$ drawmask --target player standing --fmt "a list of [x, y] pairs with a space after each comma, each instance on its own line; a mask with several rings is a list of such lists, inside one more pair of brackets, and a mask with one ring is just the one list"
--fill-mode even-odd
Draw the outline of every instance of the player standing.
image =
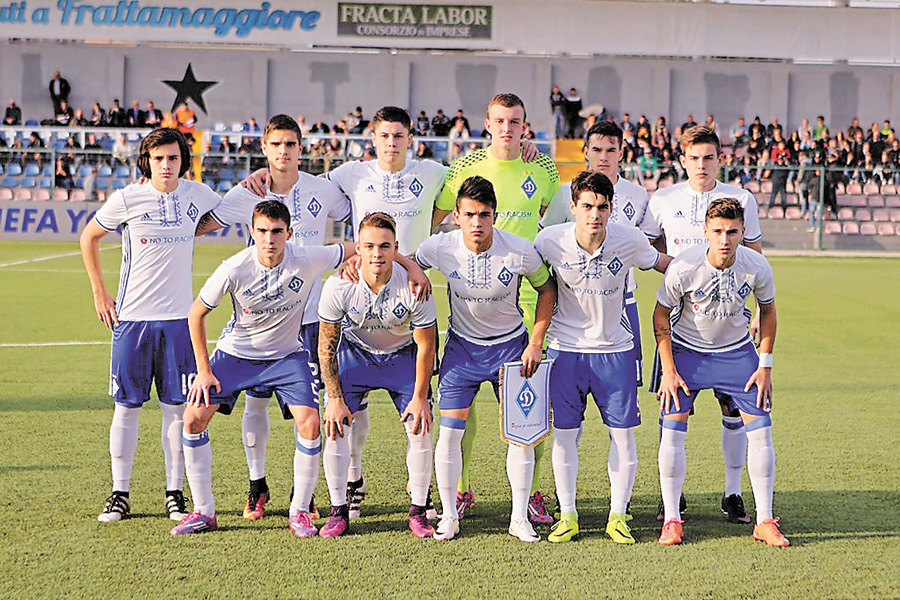
[[[665, 522], [658, 543], [668, 545], [682, 543], [683, 532], [679, 501], [686, 473], [685, 444], [688, 418], [699, 390], [709, 388], [721, 390], [729, 394], [744, 423], [749, 446], [748, 467], [757, 514], [753, 537], [772, 546], [789, 546], [789, 541], [781, 533], [772, 512], [775, 471], [775, 458], [770, 415], [772, 396], [771, 371], [773, 365], [772, 356], [776, 332], [775, 285], [771, 267], [762, 255], [741, 246], [744, 235], [744, 209], [736, 198], [720, 198], [710, 202], [705, 214], [704, 232], [709, 246], [696, 245], [684, 251], [671, 263], [660, 288], [654, 313], [654, 329], [659, 351], [659, 369], [654, 370], [661, 405], [662, 431], [658, 460], [665, 515]], [[750, 292], [756, 297], [760, 318], [760, 352], [758, 356], [748, 329], [752, 314], [745, 304]]]
[[[538, 231], [539, 220], [559, 186], [559, 177], [553, 159], [540, 153], [533, 162], [524, 162], [522, 156], [522, 143], [526, 114], [524, 103], [516, 94], [496, 94], [489, 104], [484, 124], [491, 137], [491, 145], [458, 159], [451, 164], [443, 190], [436, 203], [433, 225], [440, 223], [455, 207], [459, 189], [465, 180], [474, 175], [482, 176], [493, 184], [498, 203], [495, 228], [533, 241]], [[477, 428], [476, 412], [473, 404], [466, 423], [466, 433], [462, 439], [463, 468], [458, 488], [458, 506], [460, 518], [474, 501], [474, 492], [470, 483], [470, 469]], [[542, 443], [535, 447], [535, 465], [527, 515], [532, 522], [546, 524], [553, 522], [539, 489], [540, 470], [544, 447]], [[524, 312], [526, 327], [534, 323], [537, 294], [528, 283], [521, 290], [520, 305]]]
[[[434, 537], [451, 540], [459, 530], [456, 497], [462, 462], [461, 442], [470, 408], [482, 382], [490, 381], [499, 399], [499, 371], [504, 363], [522, 360], [522, 375], [529, 378], [541, 362], [543, 341], [556, 297], [555, 283], [529, 240], [494, 228], [497, 200], [490, 181], [474, 175], [460, 185], [454, 218], [461, 229], [429, 237], [419, 248], [415, 257], [423, 268], [435, 268], [446, 276], [450, 292], [450, 326], [441, 368], [438, 396], [441, 413], [441, 432], [435, 453], [436, 475], [444, 513]], [[510, 443], [507, 454], [507, 472], [512, 490], [512, 509], [509, 533], [528, 543], [540, 540], [526, 517], [534, 464], [534, 450]], [[517, 301], [520, 280], [524, 275], [538, 291], [537, 316], [530, 340]]]
[[[725, 197], [737, 198], [744, 210], [745, 222], [743, 244], [761, 253], [762, 245], [756, 197], [744, 189], [716, 180], [722, 148], [714, 130], [702, 125], [693, 127], [684, 132], [680, 141], [682, 152], [680, 160], [688, 175], [688, 181], [657, 191], [651, 199], [640, 227], [659, 249], [664, 249], [673, 257], [694, 246], [706, 244], [703, 231], [706, 209], [713, 200]], [[728, 395], [721, 390], [713, 389], [722, 409], [722, 451], [725, 467], [725, 486], [721, 507], [728, 521], [734, 523], [749, 523], [750, 519], [745, 510], [742, 496], [741, 477], [747, 453], [747, 439], [739, 412]], [[686, 509], [686, 503], [681, 499], [681, 513]], [[661, 505], [658, 517], [662, 521], [663, 513]], [[758, 328], [752, 322], [751, 332]]]
[[[262, 150], [267, 159], [270, 181], [265, 198], [283, 203], [289, 210], [293, 234], [288, 241], [300, 247], [321, 246], [325, 244], [328, 220], [342, 222], [350, 219], [350, 204], [333, 182], [299, 171], [299, 160], [302, 137], [301, 129], [292, 117], [281, 114], [272, 117], [267, 123], [262, 140]], [[270, 434], [268, 407], [272, 391], [260, 388], [247, 390], [245, 409], [242, 421], [242, 434], [250, 479], [248, 497], [243, 513], [244, 518], [253, 520], [263, 517], [270, 494], [265, 475], [267, 442]], [[318, 304], [322, 286], [322, 278], [309, 281], [311, 288], [299, 333], [304, 348], [309, 354], [314, 378], [318, 381]], [[261, 199], [243, 186], [235, 186], [225, 196], [235, 210], [225, 218], [230, 223], [244, 223], [248, 231], [252, 231], [253, 208]]]
[[409, 525], [415, 537], [430, 537], [435, 532], [426, 516], [426, 504], [431, 476], [433, 452], [431, 437], [430, 379], [433, 371], [436, 340], [436, 310], [433, 297], [420, 302], [409, 289], [407, 269], [395, 262], [397, 243], [393, 218], [381, 213], [371, 213], [359, 222], [357, 249], [361, 259], [359, 281], [355, 283], [335, 275], [325, 282], [319, 307], [320, 323], [319, 356], [326, 393], [324, 466], [332, 505], [330, 518], [320, 531], [320, 537], [337, 537], [345, 532], [349, 524], [349, 510], [347, 492], [350, 445], [355, 418], [366, 394], [371, 390], [384, 389], [388, 391], [404, 423], [408, 439], [407, 460], [411, 498]]
[[603, 173], [581, 172], [572, 180], [570, 209], [575, 216], [575, 223], [551, 226], [538, 234], [534, 245], [558, 281], [558, 302], [548, 333], [548, 357], [554, 360], [550, 375], [550, 397], [554, 418], [553, 467], [561, 516], [548, 539], [552, 542], [568, 542], [580, 532], [576, 504], [576, 485], [578, 469], [578, 450], [588, 393], [592, 394], [609, 432], [610, 444], [608, 463], [611, 503], [606, 532], [617, 544], [635, 543], [628, 524], [632, 517], [627, 512], [637, 468], [635, 429], [641, 421], [638, 403], [636, 365], [633, 337], [624, 309], [624, 301], [630, 267], [665, 271], [671, 257], [654, 250], [641, 232], [630, 226], [609, 223], [615, 189]]
[[[184, 419], [183, 443], [188, 477], [194, 497], [194, 510], [170, 531], [172, 535], [199, 533], [217, 529], [217, 521], [212, 485], [212, 453], [208, 431], [208, 424], [216, 413], [230, 414], [241, 391], [262, 389], [275, 392], [285, 419], [293, 418], [296, 435], [294, 462], [294, 493], [290, 510], [289, 528], [299, 537], [314, 537], [317, 533], [307, 509], [318, 478], [321, 447], [319, 435], [318, 389], [309, 366], [310, 357], [297, 338], [305, 308], [315, 282], [327, 271], [340, 265], [346, 252], [353, 253], [352, 244], [305, 248], [287, 242], [293, 235], [288, 208], [281, 201], [262, 201], [254, 208], [251, 231], [255, 244], [223, 262], [203, 286], [189, 313], [190, 332], [198, 370], [191, 387]], [[228, 296], [235, 312], [223, 330], [211, 360], [207, 348], [206, 316]]]
[[[184, 460], [180, 438], [189, 375], [195, 372], [187, 320], [191, 303], [193, 250], [198, 219], [221, 204], [221, 197], [204, 184], [180, 178], [190, 169], [191, 153], [183, 135], [175, 129], [161, 128], [150, 132], [142, 141], [137, 165], [146, 182], [132, 184], [112, 194], [85, 228], [80, 239], [81, 254], [91, 283], [95, 309], [100, 320], [113, 332], [109, 392], [116, 404], [110, 431], [110, 448], [113, 488], [99, 521], [117, 521], [130, 514], [130, 481], [138, 437], [138, 419], [142, 405], [149, 400], [151, 385], [154, 381], [162, 412], [162, 441], [166, 470], [166, 509], [171, 519], [180, 521], [187, 512], [183, 496]], [[122, 263], [117, 297], [114, 301], [104, 283], [98, 241], [121, 226], [122, 230]]]

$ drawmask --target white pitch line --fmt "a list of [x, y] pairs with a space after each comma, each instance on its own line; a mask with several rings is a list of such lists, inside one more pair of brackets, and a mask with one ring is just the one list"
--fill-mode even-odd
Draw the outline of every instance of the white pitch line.
[[[47, 256], [11, 262], [9, 263], [0, 263], [0, 268], [40, 262], [62, 258], [77, 256], [81, 255], [81, 251]], [[113, 246], [100, 248], [101, 251], [117, 248], [121, 245], [119, 244]]]

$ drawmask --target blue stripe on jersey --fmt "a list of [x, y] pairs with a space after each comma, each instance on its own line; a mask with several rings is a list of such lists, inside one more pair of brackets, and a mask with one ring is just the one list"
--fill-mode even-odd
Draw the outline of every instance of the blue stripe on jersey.
[[413, 325], [413, 328], [420, 329], [426, 329], [436, 325], [436, 320], [434, 320], [430, 322], [430, 323], [422, 325]]
[[231, 293], [232, 308], [232, 313], [230, 318], [227, 324], [223, 328], [221, 333], [219, 339], [222, 339], [226, 334], [232, 331], [236, 322], [237, 306], [236, 300], [233, 293]]
[[117, 293], [117, 304], [116, 308], [117, 314], [122, 312], [125, 305], [125, 295], [130, 274], [131, 265], [133, 260], [132, 255], [131, 239], [128, 230], [127, 224], [123, 224], [122, 239], [122, 263], [119, 286]]
[[202, 297], [198, 295], [198, 300], [205, 306], [211, 310], [213, 310], [218, 307], [216, 306], [218, 305], [213, 305], [205, 301]]
[[466, 421], [463, 419], [442, 416], [440, 419], [440, 427], [445, 427], [451, 429], [464, 430], [466, 426]]
[[687, 432], [688, 426], [687, 422], [680, 421], [672, 419], [661, 419], [661, 427], [667, 429], [675, 430], [676, 431]]
[[772, 424], [770, 415], [765, 415], [749, 422], [744, 425], [745, 432], [749, 432], [766, 427], [771, 427]]
[[311, 448], [305, 446], [298, 440], [296, 443], [296, 449], [305, 454], [310, 456], [314, 456], [320, 453], [322, 449], [321, 442], [318, 446]]
[[111, 227], [113, 228], [108, 227], [102, 223], [101, 222], [96, 216], [94, 216], [94, 220], [97, 224], [99, 226], [103, 229], [109, 232], [115, 232], [116, 228], [117, 227]]
[[210, 443], [208, 431], [204, 431], [198, 434], [183, 434], [183, 445], [189, 447], [199, 447]]

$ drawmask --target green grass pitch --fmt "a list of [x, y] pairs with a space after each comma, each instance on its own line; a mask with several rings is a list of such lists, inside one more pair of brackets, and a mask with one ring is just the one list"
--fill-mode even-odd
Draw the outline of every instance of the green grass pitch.
[[[680, 547], [657, 546], [656, 400], [644, 390], [640, 395], [645, 424], [638, 430], [639, 466], [632, 505], [637, 546], [617, 547], [602, 533], [608, 508], [607, 437], [595, 407], [589, 409], [581, 450], [579, 485], [580, 539], [570, 544], [523, 544], [507, 535], [509, 496], [495, 400], [485, 387], [477, 399], [481, 422], [473, 478], [478, 498], [456, 541], [415, 540], [406, 528], [405, 437], [386, 395], [376, 395], [371, 402], [372, 426], [364, 463], [371, 490], [361, 519], [352, 523], [349, 535], [336, 540], [297, 540], [286, 529], [293, 448], [290, 426], [273, 410], [267, 475], [274, 495], [269, 516], [252, 524], [240, 518], [248, 478], [240, 438], [240, 415], [214, 418], [210, 429], [214, 455], [214, 480], [221, 530], [172, 540], [163, 509], [163, 469], [159, 435], [161, 414], [155, 401], [145, 407], [132, 486], [133, 518], [114, 524], [95, 520], [109, 491], [108, 429], [112, 411], [106, 395], [109, 337], [94, 316], [88, 283], [74, 244], [4, 242], [0, 244], [0, 274], [4, 303], [0, 324], [0, 520], [0, 597], [181, 598], [373, 598], [377, 597], [522, 598], [614, 597], [641, 598], [881, 598], [900, 597], [900, 480], [896, 369], [900, 259], [773, 259], [778, 295], [779, 334], [775, 354], [774, 432], [778, 462], [775, 507], [793, 547], [774, 550], [750, 539], [750, 527], [724, 523], [718, 508], [723, 483], [718, 410], [707, 391], [691, 423], [688, 450], [686, 542]], [[640, 273], [638, 293], [645, 355], [654, 349], [649, 317], [660, 276]], [[236, 248], [197, 247], [195, 286]], [[109, 285], [115, 291], [120, 250], [102, 252]], [[543, 465], [543, 491], [554, 495], [549, 453]], [[211, 315], [211, 337], [228, 317], [224, 307]], [[316, 493], [321, 507], [328, 503], [323, 475]], [[745, 473], [744, 496], [752, 511], [752, 493]], [[92, 345], [39, 346], [59, 342], [96, 342]], [[441, 288], [435, 292], [445, 316], [446, 298]]]

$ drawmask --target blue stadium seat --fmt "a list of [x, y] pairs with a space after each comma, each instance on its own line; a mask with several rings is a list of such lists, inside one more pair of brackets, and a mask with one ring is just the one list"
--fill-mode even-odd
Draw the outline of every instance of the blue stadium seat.
[[40, 174], [40, 168], [37, 163], [29, 163], [25, 165], [24, 172], [25, 176], [32, 177], [36, 176]]
[[110, 166], [104, 164], [99, 167], [98, 174], [99, 177], [112, 177], [113, 172]]
[[53, 148], [56, 150], [61, 150], [65, 148], [66, 144], [66, 140], [64, 139], [56, 139], [53, 143]]
[[47, 177], [52, 177], [54, 174], [54, 169], [52, 164], [48, 163], [42, 167], [40, 175]]
[[131, 174], [130, 168], [124, 165], [120, 165], [115, 168], [114, 174], [116, 178], [130, 178]]
[[536, 132], [536, 139], [542, 141], [548, 141], [550, 140], [550, 136], [548, 132], [543, 130]]
[[28, 119], [27, 121], [26, 119], [24, 126], [29, 127], [35, 127], [39, 126], [39, 121], [35, 119]]
[[9, 176], [16, 177], [22, 174], [22, 166], [18, 163], [10, 163], [7, 168], [7, 175]]
[[113, 139], [108, 136], [106, 136], [98, 142], [102, 149], [106, 151], [111, 151], [115, 143]]
[[17, 186], [18, 182], [17, 178], [9, 176], [3, 178], [1, 185], [5, 188], [13, 188]]
[[219, 180], [217, 187], [218, 192], [227, 192], [234, 186], [230, 180]]
[[112, 188], [115, 189], [121, 189], [127, 186], [128, 184], [127, 180], [123, 178], [118, 178], [113, 180], [112, 184]]
[[79, 169], [77, 174], [81, 177], [85, 177], [90, 174], [91, 170], [91, 166], [86, 164], [84, 164]]
[[109, 183], [110, 183], [108, 179], [102, 179], [98, 178], [96, 181], [96, 186], [98, 190], [105, 190], [109, 188]]
[[241, 181], [245, 179], [249, 176], [249, 171], [245, 169], [241, 169], [236, 172], [237, 180]]
[[25, 176], [19, 184], [19, 187], [26, 188], [35, 188], [37, 185], [37, 180], [33, 177]]
[[226, 180], [233, 181], [234, 177], [234, 171], [231, 169], [221, 169], [218, 174], [219, 180]]
[[46, 176], [42, 176], [39, 180], [39, 187], [44, 188], [49, 188], [53, 187], [53, 178]]
[[1, 176], [4, 172], [4, 168], [2, 164], [0, 164], [0, 174]]

